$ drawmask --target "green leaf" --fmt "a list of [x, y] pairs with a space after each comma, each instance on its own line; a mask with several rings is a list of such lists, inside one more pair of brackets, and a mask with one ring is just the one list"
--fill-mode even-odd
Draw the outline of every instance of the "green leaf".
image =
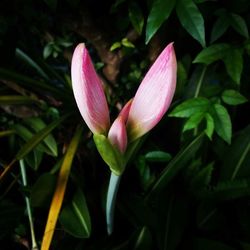
[[144, 24], [144, 17], [140, 7], [136, 2], [131, 2], [129, 6], [129, 17], [132, 24], [134, 28], [137, 32], [140, 35], [142, 32]]
[[176, 107], [174, 109], [169, 115], [171, 117], [189, 117], [197, 113], [197, 112], [201, 113], [205, 113], [209, 108], [210, 106], [210, 102], [208, 99], [201, 97], [197, 97], [199, 98], [188, 99], [190, 100], [185, 101]]
[[53, 195], [54, 190], [56, 183], [56, 177], [53, 175], [49, 173], [46, 173], [41, 175], [32, 187], [31, 190], [30, 198], [31, 204], [34, 207], [38, 207], [49, 206], [51, 199]]
[[194, 63], [203, 63], [207, 65], [208, 65], [216, 61], [223, 59], [227, 53], [231, 51], [231, 46], [228, 44], [220, 43], [222, 44], [218, 44], [212, 45], [202, 50], [196, 57], [193, 62]]
[[30, 153], [25, 156], [25, 158], [24, 158], [26, 162], [30, 167], [36, 171], [39, 167], [42, 161], [43, 157], [43, 152], [38, 150], [39, 149], [35, 149], [30, 152]]
[[148, 152], [145, 156], [145, 159], [150, 162], [167, 162], [172, 158], [170, 154], [163, 151], [150, 151], [152, 152]]
[[[17, 134], [26, 142], [30, 140], [31, 140], [31, 139], [34, 135], [31, 131], [22, 125], [20, 124], [17, 124], [13, 125], [13, 129], [16, 131], [16, 135]], [[50, 154], [50, 151], [48, 150], [47, 149], [42, 143], [42, 140], [41, 143], [40, 143], [35, 147], [33, 148], [36, 149], [42, 152], [47, 152], [45, 153]]]
[[210, 190], [206, 191], [202, 191], [204, 192], [203, 196], [210, 199], [221, 200], [227, 200], [238, 199], [250, 195], [250, 179], [239, 179], [233, 180], [221, 181], [214, 187]]
[[203, 140], [204, 135], [200, 134], [199, 136], [194, 139], [191, 143], [184, 148], [174, 157], [163, 171], [157, 181], [156, 181], [147, 197], [147, 199], [152, 199], [150, 198], [156, 197], [161, 190], [168, 185], [168, 184], [182, 168], [184, 168], [188, 162], [192, 159], [194, 155], [200, 147]]
[[7, 95], [5, 96], [0, 96], [0, 105], [16, 105], [27, 104], [38, 103], [38, 101], [26, 96], [11, 95]]
[[230, 23], [234, 30], [246, 38], [249, 38], [249, 34], [247, 25], [244, 19], [240, 16], [236, 14], [231, 14], [230, 17], [231, 17], [230, 19]]
[[212, 140], [212, 136], [214, 131], [214, 120], [212, 116], [208, 113], [205, 114], [206, 123], [206, 127], [205, 132], [207, 136], [208, 136], [210, 140]]
[[177, 3], [176, 12], [177, 10], [177, 15], [182, 25], [193, 38], [195, 39], [204, 47], [206, 46], [205, 37], [205, 30], [203, 17], [199, 10], [195, 4], [192, 0], [178, 0]]
[[131, 48], [135, 48], [134, 44], [127, 39], [128, 38], [123, 38], [121, 42], [121, 43], [124, 47]]
[[248, 101], [247, 98], [242, 95], [237, 91], [232, 89], [228, 89], [224, 91], [223, 91], [222, 95], [222, 99], [226, 104], [233, 105], [237, 105], [242, 104]]
[[89, 237], [91, 233], [91, 222], [89, 213], [87, 205], [84, 194], [83, 193], [79, 188], [76, 193], [74, 195], [70, 205], [64, 207], [61, 213], [59, 218], [60, 222], [63, 226], [66, 231], [71, 234], [75, 237], [84, 238], [89, 238]]
[[15, 158], [18, 160], [22, 159], [23, 158], [32, 150], [51, 133], [52, 130], [54, 129], [68, 117], [68, 115], [65, 115], [53, 122], [36, 134], [29, 140], [27, 142], [18, 152]]
[[201, 111], [203, 112], [197, 112], [195, 113], [188, 119], [183, 128], [183, 132], [188, 130], [196, 128], [200, 123], [204, 117], [205, 116], [205, 112]]
[[160, 27], [164, 21], [166, 21], [170, 15], [176, 3], [176, 0], [167, 0], [169, 1], [163, 0], [154, 0], [153, 4], [151, 9], [147, 20], [146, 31], [146, 38], [145, 43], [148, 44], [148, 43], [156, 32], [157, 32]]
[[[38, 132], [46, 127], [46, 125], [43, 121], [43, 120], [37, 117], [33, 117], [25, 120], [26, 124], [27, 124], [32, 128], [33, 128], [35, 132]], [[44, 142], [51, 152], [53, 156], [57, 156], [58, 152], [57, 148], [57, 144], [52, 134], [49, 134], [44, 140]]]
[[[250, 153], [250, 125], [249, 125], [234, 136], [233, 140], [231, 145], [224, 148], [220, 154], [221, 159], [222, 163], [221, 172], [221, 179], [224, 180], [239, 178], [249, 176]], [[226, 155], [228, 157], [223, 157]]]
[[123, 157], [110, 143], [108, 139], [104, 135], [98, 134], [94, 134], [93, 137], [96, 147], [102, 158], [110, 168], [111, 171], [116, 175], [121, 175], [124, 170], [124, 161]]
[[52, 55], [53, 51], [53, 45], [50, 43], [49, 43], [44, 47], [43, 52], [43, 58], [46, 59]]
[[114, 42], [110, 48], [110, 51], [113, 51], [117, 49], [117, 48], [121, 48], [122, 44], [119, 42], [115, 42], [115, 44]]
[[153, 241], [152, 236], [148, 228], [144, 226], [140, 231], [138, 235], [135, 243], [133, 247], [133, 250], [148, 250], [152, 249], [152, 245]]
[[241, 49], [231, 48], [231, 50], [226, 53], [223, 59], [225, 65], [227, 70], [227, 72], [232, 79], [238, 84], [240, 84], [240, 80], [243, 68], [243, 50]]
[[225, 107], [220, 104], [214, 104], [213, 107], [211, 114], [214, 120], [215, 130], [218, 135], [229, 144], [231, 143], [232, 131], [232, 126], [230, 117]]
[[230, 24], [229, 23], [228, 17], [225, 15], [223, 15], [219, 17], [215, 23], [212, 29], [211, 36], [211, 40], [210, 38], [211, 43], [212, 43], [221, 37], [226, 31], [229, 27]]
[[218, 241], [202, 238], [196, 238], [194, 241], [193, 246], [193, 250], [212, 250], [210, 249], [219, 250], [235, 250], [235, 248], [225, 244], [225, 243]]
[[205, 186], [209, 185], [211, 181], [212, 173], [213, 169], [214, 169], [213, 165], [215, 164], [211, 163], [207, 165], [207, 166], [202, 168], [191, 180], [190, 185], [192, 189], [196, 191]]

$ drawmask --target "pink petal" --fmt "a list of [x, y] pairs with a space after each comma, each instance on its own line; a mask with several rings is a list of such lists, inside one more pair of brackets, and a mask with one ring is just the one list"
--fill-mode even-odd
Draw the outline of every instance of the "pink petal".
[[122, 109], [119, 114], [120, 117], [121, 115], [123, 119], [126, 124], [128, 117], [131, 106], [133, 99], [133, 98], [129, 100]]
[[173, 42], [166, 47], [158, 57], [154, 64], [153, 64], [140, 85], [135, 96], [130, 109], [127, 125], [129, 133], [129, 139], [134, 140], [139, 137], [143, 135], [153, 128], [161, 119], [166, 112], [169, 107], [175, 92], [176, 82], [177, 65], [176, 58], [173, 46]]
[[108, 134], [108, 138], [112, 145], [116, 147], [122, 153], [124, 153], [126, 149], [127, 145], [127, 138], [126, 127], [122, 116], [118, 116], [117, 118], [112, 125]]
[[73, 55], [71, 68], [72, 84], [73, 91], [76, 102], [81, 114], [83, 118], [90, 130], [94, 133], [102, 134], [106, 134], [109, 128], [110, 124], [109, 112], [107, 103], [102, 84], [95, 70], [88, 52], [84, 44], [82, 43], [77, 46], [75, 50]]

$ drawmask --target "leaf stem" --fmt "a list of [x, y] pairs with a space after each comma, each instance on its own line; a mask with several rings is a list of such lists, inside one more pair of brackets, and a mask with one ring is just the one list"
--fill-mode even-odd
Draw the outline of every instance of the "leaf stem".
[[[30, 227], [31, 236], [32, 244], [32, 250], [37, 250], [38, 248], [35, 236], [34, 227], [32, 216], [31, 205], [30, 206], [30, 201], [29, 197], [25, 196], [26, 207], [28, 215]], [[23, 159], [19, 161], [23, 185], [25, 188], [27, 185], [27, 178], [25, 166], [24, 161]]]
[[202, 83], [207, 69], [207, 66], [204, 66], [203, 68], [198, 82], [195, 93], [194, 98], [197, 98], [199, 95]]
[[121, 178], [121, 175], [115, 175], [112, 171], [110, 178], [108, 189], [106, 205], [106, 217], [107, 229], [108, 235], [111, 235], [113, 231], [114, 214], [115, 208], [116, 199], [119, 186]]

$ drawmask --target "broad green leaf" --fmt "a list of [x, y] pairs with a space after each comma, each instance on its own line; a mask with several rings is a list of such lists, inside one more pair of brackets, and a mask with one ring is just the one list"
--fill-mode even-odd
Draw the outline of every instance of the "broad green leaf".
[[133, 247], [133, 250], [148, 250], [152, 249], [152, 245], [153, 241], [152, 236], [148, 228], [144, 226], [140, 231], [138, 236], [137, 237], [136, 241]]
[[43, 152], [35, 148], [36, 149], [33, 149], [30, 153], [26, 155], [24, 159], [25, 159], [25, 161], [32, 169], [36, 171], [39, 167], [42, 161], [43, 157]]
[[82, 127], [79, 127], [76, 131], [69, 145], [64, 158], [59, 174], [55, 190], [50, 207], [49, 213], [45, 229], [41, 246], [41, 250], [48, 250], [50, 247], [51, 241], [53, 236], [57, 221], [62, 204], [67, 184], [72, 164], [74, 156], [75, 156], [81, 137], [83, 129]]
[[124, 161], [123, 157], [110, 143], [108, 139], [104, 135], [98, 134], [94, 134], [93, 138], [98, 151], [100, 154], [102, 158], [110, 168], [111, 171], [115, 173], [113, 174], [120, 175], [121, 175], [124, 170]]
[[205, 116], [205, 112], [201, 111], [202, 112], [197, 112], [192, 115], [186, 122], [183, 128], [183, 132], [191, 129], [197, 128], [197, 127], [200, 123], [204, 117]]
[[216, 21], [212, 29], [211, 36], [211, 40], [210, 38], [211, 43], [212, 43], [221, 37], [226, 31], [229, 27], [230, 24], [229, 23], [228, 17], [225, 15], [223, 15], [219, 17]]
[[199, 136], [194, 139], [191, 143], [181, 150], [180, 151], [170, 162], [163, 171], [157, 181], [156, 181], [146, 199], [150, 199], [157, 196], [158, 192], [168, 185], [168, 184], [182, 168], [184, 168], [188, 162], [192, 159], [194, 155], [200, 147], [203, 140], [204, 135], [200, 134]]
[[26, 96], [10, 95], [6, 96], [0, 96], [0, 105], [16, 105], [27, 104], [38, 103], [38, 101]]
[[150, 162], [166, 162], [170, 160], [172, 158], [170, 154], [163, 151], [152, 151], [145, 154], [145, 159]]
[[169, 115], [171, 117], [190, 117], [198, 112], [200, 113], [204, 113], [209, 109], [210, 105], [210, 101], [208, 99], [201, 97], [197, 97], [199, 98], [188, 99], [190, 100], [185, 101], [176, 107], [174, 109]]
[[53, 129], [54, 129], [68, 117], [68, 115], [64, 115], [59, 119], [53, 122], [36, 134], [29, 140], [26, 143], [18, 152], [15, 158], [18, 160], [22, 159], [23, 158], [32, 150], [50, 134]]
[[[27, 144], [27, 141], [31, 140], [31, 139], [34, 135], [31, 131], [22, 125], [20, 124], [17, 124], [13, 125], [13, 129], [17, 132], [15, 133], [18, 134]], [[42, 152], [44, 152], [48, 154], [52, 153], [42, 144], [42, 140], [36, 147], [33, 148], [36, 149]]]
[[[29, 125], [35, 132], [38, 132], [46, 127], [46, 125], [43, 121], [43, 120], [37, 117], [33, 117], [25, 120], [25, 123]], [[57, 148], [57, 144], [52, 134], [49, 134], [44, 140], [45, 145], [49, 148], [53, 156], [57, 156], [58, 151]]]
[[177, 3], [176, 9], [178, 18], [179, 18], [180, 22], [190, 35], [195, 39], [204, 47], [206, 46], [205, 35], [204, 19], [201, 13], [195, 4], [192, 0], [178, 0]]
[[[250, 176], [249, 172], [250, 156], [250, 126], [247, 126], [246, 128], [242, 130], [233, 137], [233, 140], [231, 145], [226, 147], [221, 153], [221, 159], [222, 163], [221, 172], [221, 179], [224, 180], [239, 178], [249, 177]], [[228, 157], [223, 157], [226, 155]]]
[[242, 104], [248, 101], [247, 98], [242, 95], [237, 91], [232, 89], [228, 89], [224, 91], [223, 91], [222, 95], [222, 99], [226, 104], [233, 105], [237, 105]]
[[227, 71], [227, 72], [232, 79], [238, 84], [240, 84], [240, 80], [243, 68], [243, 50], [241, 49], [231, 48], [231, 50], [226, 53], [223, 59], [223, 61], [226, 67]]
[[229, 44], [225, 44], [221, 43], [222, 44], [218, 44], [212, 45], [202, 50], [196, 57], [193, 62], [194, 63], [203, 63], [207, 65], [208, 65], [216, 61], [223, 59], [227, 53], [231, 51], [231, 47]]
[[176, 0], [167, 0], [169, 1], [163, 0], [154, 0], [153, 3], [152, 7], [149, 14], [147, 21], [146, 30], [146, 38], [145, 43], [148, 44], [148, 43], [156, 32], [157, 32], [160, 27], [164, 21], [166, 21], [170, 15], [176, 3]]
[[232, 131], [232, 126], [230, 117], [225, 107], [220, 104], [215, 104], [214, 103], [213, 108], [211, 115], [212, 116], [214, 120], [215, 130], [218, 135], [229, 144], [231, 143]]
[[208, 113], [205, 114], [206, 123], [206, 127], [205, 132], [207, 136], [208, 136], [210, 140], [212, 140], [212, 136], [214, 131], [214, 120], [212, 116]]
[[131, 2], [129, 6], [129, 17], [132, 24], [134, 28], [137, 32], [140, 35], [142, 32], [144, 24], [144, 17], [141, 9], [139, 5], [135, 2]]
[[31, 190], [30, 198], [31, 204], [34, 207], [39, 207], [46, 206], [46, 208], [49, 204], [53, 195], [54, 190], [56, 183], [56, 176], [49, 173], [45, 173], [40, 176], [32, 187]]
[[63, 208], [59, 218], [60, 222], [63, 226], [66, 231], [71, 234], [75, 237], [84, 238], [89, 238], [89, 237], [91, 233], [91, 222], [89, 213], [86, 201], [84, 195], [80, 189], [78, 189], [76, 193], [74, 195], [72, 200], [70, 204]]
[[239, 15], [235, 14], [231, 14], [230, 17], [231, 17], [230, 19], [230, 23], [234, 30], [246, 38], [249, 38], [249, 34], [247, 25], [244, 19]]

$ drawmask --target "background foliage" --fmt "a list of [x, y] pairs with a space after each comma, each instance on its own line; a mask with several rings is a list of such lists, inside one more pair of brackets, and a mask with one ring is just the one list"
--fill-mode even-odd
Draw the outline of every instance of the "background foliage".
[[[51, 249], [114, 249], [158, 250], [189, 249], [205, 250], [210, 249], [228, 250], [233, 249], [250, 250], [250, 167], [249, 83], [250, 43], [249, 37], [250, 15], [250, 2], [246, 0], [209, 1], [203, 0], [162, 0], [136, 1], [124, 0], [108, 1], [50, 0], [26, 1], [18, 0], [8, 1], [2, 0], [0, 4], [0, 108], [0, 162], [1, 168], [0, 233], [1, 249], [28, 249], [31, 245], [30, 225], [28, 218], [27, 199], [31, 206], [37, 243], [40, 247], [44, 231], [54, 192], [62, 196], [63, 202], [52, 243]], [[157, 127], [146, 137], [141, 149], [125, 171], [118, 194], [114, 234], [108, 238], [105, 226], [104, 205], [109, 175], [109, 171], [95, 149], [90, 132], [80, 116], [73, 97], [70, 79], [70, 63], [73, 50], [78, 43], [85, 42], [103, 81], [111, 109], [111, 114], [114, 118], [121, 106], [133, 96], [143, 76], [164, 46], [173, 40], [178, 60], [178, 83], [174, 100], [168, 113]], [[60, 189], [58, 180], [63, 180], [65, 190]]]

